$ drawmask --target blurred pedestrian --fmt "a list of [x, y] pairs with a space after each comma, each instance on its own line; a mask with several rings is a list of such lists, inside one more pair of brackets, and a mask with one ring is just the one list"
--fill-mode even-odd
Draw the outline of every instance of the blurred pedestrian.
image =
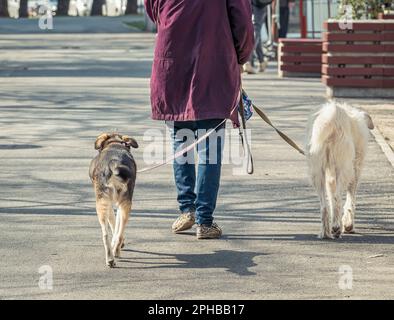
[[186, 143], [192, 142], [185, 135], [185, 129], [191, 135], [194, 142], [204, 130], [217, 130], [219, 137], [215, 143], [201, 143], [197, 145], [198, 159], [197, 176], [195, 171], [194, 150], [189, 151], [186, 161], [175, 159], [173, 167], [180, 215], [171, 228], [176, 233], [187, 230], [197, 223], [197, 239], [220, 238], [222, 230], [213, 220], [213, 214], [215, 209], [220, 182], [222, 150], [224, 142], [224, 119], [230, 119], [238, 123], [237, 109], [241, 82], [240, 68], [249, 58], [254, 45], [251, 5], [249, 0], [185, 0], [181, 1], [169, 0], [144, 0], [148, 15], [157, 25], [158, 31], [151, 80], [151, 94], [152, 118], [158, 120], [166, 120], [170, 127], [174, 152], [182, 150]]
[[[271, 4], [273, 0], [252, 0], [252, 10], [253, 14], [252, 19], [254, 28], [254, 32], [255, 42], [254, 50], [249, 60], [244, 67], [245, 72], [251, 74], [255, 74], [259, 72], [264, 72], [267, 66], [267, 59], [264, 54], [263, 48], [262, 37], [262, 28], [266, 22], [267, 16], [267, 6]], [[259, 63], [257, 67], [255, 63], [256, 59], [257, 59]]]
[[280, 1], [279, 16], [279, 25], [280, 23], [278, 37], [281, 38], [285, 38], [287, 37], [289, 22], [289, 15], [290, 11], [289, 4], [290, 2], [294, 2], [294, 0], [279, 0]]

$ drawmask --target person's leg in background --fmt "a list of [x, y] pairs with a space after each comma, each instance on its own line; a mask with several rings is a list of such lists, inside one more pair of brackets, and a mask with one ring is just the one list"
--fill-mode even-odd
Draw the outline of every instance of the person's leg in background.
[[265, 23], [266, 23], [267, 13], [267, 6], [263, 8], [261, 8], [261, 14], [259, 15], [259, 19], [258, 23], [256, 23], [258, 26], [258, 30], [255, 29], [255, 35], [257, 31], [258, 33], [258, 42], [255, 47], [255, 50], [257, 58], [259, 62], [259, 72], [264, 72], [267, 66], [268, 62], [263, 50], [262, 33], [262, 29]]
[[[199, 239], [205, 239], [220, 238], [222, 231], [213, 220], [213, 214], [216, 207], [217, 198], [220, 184], [222, 157], [222, 153], [224, 145], [224, 134], [225, 122], [216, 129], [216, 131], [207, 140], [203, 141], [197, 146], [198, 156], [198, 168], [196, 190], [196, 209], [197, 237]], [[218, 126], [224, 119], [214, 119], [212, 120], [205, 120], [197, 121], [198, 132], [198, 136], [202, 135]]]
[[[177, 192], [177, 200], [179, 205], [180, 215], [172, 225], [172, 229], [175, 233], [191, 229], [195, 222], [195, 202], [196, 198], [195, 189], [196, 178], [194, 158], [194, 149], [192, 149], [184, 156], [174, 160], [173, 167], [174, 176]], [[169, 126], [171, 134], [171, 138], [173, 143], [173, 152], [176, 153], [184, 148], [194, 142], [196, 131], [195, 121], [183, 121], [181, 122], [172, 122]]]
[[289, 21], [289, 4], [287, 0], [286, 3], [286, 4], [282, 6], [280, 6], [280, 24], [279, 35], [278, 33], [279, 38], [285, 38], [287, 37]]
[[265, 22], [267, 12], [266, 7], [259, 7], [253, 4], [252, 5], [254, 31], [255, 41], [255, 46], [252, 54], [249, 61], [245, 65], [245, 71], [250, 74], [256, 74], [260, 69], [256, 68], [254, 62], [256, 56], [260, 63], [259, 68], [264, 61], [264, 54], [262, 48], [261, 34], [263, 25]]

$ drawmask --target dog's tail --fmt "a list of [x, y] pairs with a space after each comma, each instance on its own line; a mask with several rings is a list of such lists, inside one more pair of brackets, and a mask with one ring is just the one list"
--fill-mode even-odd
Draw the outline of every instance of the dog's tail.
[[108, 182], [114, 187], [118, 190], [122, 190], [126, 188], [127, 182], [132, 178], [133, 174], [130, 169], [130, 168], [124, 165], [117, 160], [111, 160], [109, 163], [109, 169], [111, 172], [111, 177]]
[[324, 146], [326, 141], [335, 134], [337, 136], [341, 136], [343, 133], [341, 122], [341, 111], [337, 106], [335, 102], [329, 102], [322, 107], [317, 113], [311, 132], [309, 144], [309, 153], [314, 154], [319, 153], [321, 148]]

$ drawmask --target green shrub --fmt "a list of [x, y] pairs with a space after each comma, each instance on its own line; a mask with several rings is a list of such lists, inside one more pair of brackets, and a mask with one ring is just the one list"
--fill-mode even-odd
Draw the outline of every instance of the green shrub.
[[352, 18], [356, 20], [363, 19], [376, 19], [379, 13], [383, 12], [385, 7], [387, 8], [393, 6], [393, 0], [341, 0], [339, 8], [339, 17], [343, 17], [345, 15], [347, 6], [351, 6], [352, 10]]

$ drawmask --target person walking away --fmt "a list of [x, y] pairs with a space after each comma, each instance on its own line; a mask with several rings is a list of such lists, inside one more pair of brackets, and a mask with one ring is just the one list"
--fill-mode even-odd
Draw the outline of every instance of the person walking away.
[[[255, 44], [253, 52], [249, 60], [244, 67], [244, 71], [250, 74], [256, 74], [259, 72], [264, 72], [267, 66], [267, 59], [264, 54], [263, 48], [262, 37], [262, 28], [266, 22], [267, 16], [267, 6], [271, 4], [273, 0], [251, 0], [252, 5], [253, 21], [254, 30]], [[259, 66], [255, 66], [255, 62], [256, 58], [259, 62]]]
[[224, 120], [229, 119], [238, 124], [237, 107], [239, 100], [241, 80], [241, 66], [248, 61], [254, 45], [251, 5], [250, 0], [144, 0], [148, 16], [157, 24], [158, 31], [151, 80], [151, 96], [152, 118], [156, 120], [165, 120], [170, 127], [174, 152], [182, 150], [187, 145], [191, 144], [207, 130], [216, 129], [218, 138], [197, 145], [198, 158], [197, 175], [194, 161], [194, 150], [189, 151], [187, 156], [174, 160], [173, 169], [180, 214], [172, 226], [172, 231], [177, 233], [190, 229], [197, 222], [197, 239], [206, 239], [219, 238], [223, 231], [214, 221], [213, 216], [216, 206], [221, 174], [221, 163], [224, 134]]
[[281, 38], [285, 38], [287, 37], [289, 21], [289, 13], [290, 11], [289, 6], [289, 2], [293, 2], [294, 1], [286, 0], [280, 0], [280, 6], [279, 11], [280, 9], [279, 16], [279, 25], [280, 23], [278, 37]]

